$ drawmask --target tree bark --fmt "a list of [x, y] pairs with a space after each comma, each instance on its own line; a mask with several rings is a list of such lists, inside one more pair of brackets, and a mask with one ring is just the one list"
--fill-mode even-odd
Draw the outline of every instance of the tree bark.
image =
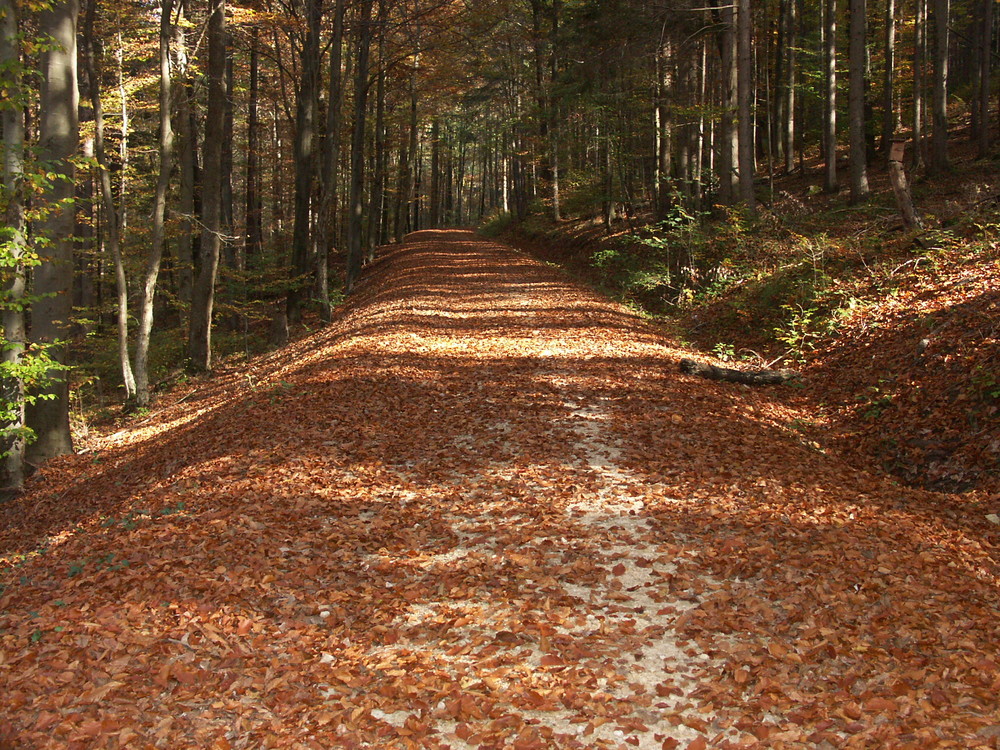
[[346, 288], [350, 293], [360, 276], [363, 260], [362, 235], [364, 202], [363, 198], [365, 174], [364, 155], [369, 69], [369, 58], [371, 42], [371, 19], [373, 0], [361, 0], [360, 7], [355, 78], [355, 96], [354, 119], [352, 136], [350, 201], [348, 225]]
[[[129, 320], [127, 279], [122, 256], [121, 243], [125, 213], [123, 207], [120, 212], [115, 203], [104, 140], [105, 122], [101, 99], [100, 75], [95, 55], [94, 25], [96, 13], [96, 0], [91, 0], [87, 8], [84, 24], [83, 45], [80, 57], [83, 62], [87, 76], [89, 95], [94, 121], [94, 150], [97, 163], [104, 218], [105, 239], [112, 255], [117, 295], [117, 327], [119, 366], [122, 373], [126, 401], [132, 401], [136, 392], [136, 384], [129, 358], [128, 325]], [[119, 92], [122, 98], [123, 154], [127, 154], [126, 135], [128, 122], [124, 100], [125, 94], [119, 53]], [[126, 194], [122, 192], [120, 197], [122, 208], [126, 202]], [[123, 160], [120, 171], [126, 171], [127, 164]]]
[[836, 96], [837, 89], [836, 72], [836, 60], [837, 4], [836, 0], [825, 0], [825, 10], [824, 61], [825, 65], [824, 134], [825, 171], [824, 188], [827, 193], [836, 193], [838, 189], [837, 165]]
[[656, 153], [655, 188], [657, 215], [660, 219], [665, 218], [670, 206], [671, 199], [670, 180], [672, 167], [671, 162], [671, 111], [669, 98], [672, 94], [671, 87], [672, 56], [669, 37], [665, 35], [665, 24], [656, 50], [656, 80], [655, 131]]
[[[31, 309], [32, 322], [30, 336], [33, 344], [45, 347], [56, 362], [64, 365], [66, 352], [64, 342], [70, 332], [74, 212], [71, 206], [74, 195], [75, 169], [71, 161], [78, 143], [77, 24], [79, 9], [77, 0], [60, 0], [40, 13], [40, 32], [53, 41], [44, 47], [41, 56], [42, 73], [39, 102], [39, 159], [51, 163], [53, 170], [67, 178], [54, 181], [42, 196], [43, 205], [51, 208], [39, 225], [39, 233], [51, 241], [41, 252], [41, 262], [34, 275], [33, 293], [37, 298]], [[27, 461], [35, 463], [73, 451], [69, 422], [69, 384], [64, 370], [51, 373], [51, 384], [40, 392], [44, 397], [26, 409], [26, 421], [37, 437], [26, 449]]]
[[322, 187], [317, 222], [316, 286], [319, 299], [321, 322], [328, 323], [333, 319], [329, 293], [329, 259], [334, 243], [341, 143], [342, 109], [342, 64], [344, 19], [346, 0], [336, 0], [334, 11], [334, 24], [329, 69], [328, 104], [321, 177]]
[[0, 0], [0, 80], [6, 93], [7, 103], [0, 110], [0, 123], [3, 139], [3, 184], [6, 201], [5, 223], [7, 234], [4, 240], [3, 255], [8, 267], [4, 275], [2, 319], [3, 331], [0, 359], [5, 367], [10, 369], [0, 381], [0, 398], [6, 417], [0, 425], [0, 451], [3, 455], [0, 473], [0, 493], [18, 492], [23, 484], [25, 440], [23, 434], [24, 421], [23, 380], [15, 373], [23, 359], [25, 344], [25, 316], [23, 308], [26, 284], [26, 272], [22, 261], [27, 247], [25, 232], [26, 225], [22, 195], [24, 144], [24, 93], [19, 46], [19, 26], [14, 0]]
[[385, 29], [386, 17], [385, 0], [380, 0], [377, 21], [378, 29], [377, 52], [377, 71], [374, 134], [374, 165], [365, 251], [366, 262], [371, 262], [374, 258], [375, 247], [382, 242], [382, 229], [385, 222], [384, 202], [385, 198], [386, 164], [386, 135], [385, 131], [386, 89]]
[[930, 165], [931, 170], [936, 173], [946, 172], [950, 169], [948, 150], [947, 88], [948, 84], [949, 36], [950, 0], [933, 0], [934, 34], [933, 99], [932, 127]]
[[722, 367], [698, 362], [691, 359], [685, 358], [680, 361], [679, 369], [684, 373], [698, 376], [706, 379], [736, 383], [755, 386], [762, 385], [784, 384], [798, 378], [798, 374], [790, 370], [761, 370], [745, 371]]
[[926, 148], [924, 124], [925, 114], [926, 51], [927, 47], [926, 40], [927, 0], [916, 0], [914, 25], [913, 88], [913, 110], [912, 131], [914, 145], [912, 159], [912, 169], [916, 171], [925, 165], [925, 152]]
[[867, 158], [865, 138], [865, 85], [866, 51], [865, 47], [866, 33], [866, 0], [850, 0], [849, 63], [849, 151], [850, 203], [855, 204], [868, 200], [869, 192], [867, 173]]
[[788, 0], [787, 6], [788, 18], [786, 25], [787, 29], [785, 85], [786, 93], [786, 105], [783, 131], [784, 139], [784, 168], [786, 173], [791, 173], [794, 168], [794, 157], [796, 137], [797, 63], [798, 28], [799, 27], [798, 0]]
[[754, 191], [754, 151], [753, 102], [754, 93], [753, 78], [752, 20], [750, 0], [738, 0], [737, 23], [738, 70], [739, 170], [740, 199], [752, 213], [756, 209]]
[[211, 340], [215, 287], [221, 244], [221, 209], [222, 147], [225, 113], [226, 28], [225, 23], [225, 0], [213, 0], [212, 10], [208, 25], [208, 98], [205, 122], [204, 171], [201, 205], [202, 236], [192, 299], [188, 350], [191, 368], [197, 371], [210, 371], [212, 367]]
[[739, 131], [737, 127], [737, 105], [738, 71], [736, 51], [736, 14], [734, 6], [730, 4], [724, 4], [718, 16], [721, 27], [720, 49], [722, 84], [722, 104], [719, 160], [720, 198], [724, 204], [732, 204], [738, 199], [739, 185], [736, 165], [739, 148]]
[[287, 315], [289, 323], [297, 323], [301, 318], [302, 299], [310, 269], [309, 263], [311, 204], [314, 174], [314, 142], [318, 101], [318, 86], [320, 55], [320, 0], [306, 0], [306, 31], [300, 58], [300, 79], [296, 91], [296, 105], [294, 153], [295, 166], [294, 189], [294, 217], [293, 221], [291, 282], [287, 294]]
[[142, 408], [150, 403], [148, 357], [154, 314], [155, 295], [163, 253], [167, 197], [173, 163], [173, 147], [174, 137], [171, 122], [172, 88], [170, 57], [172, 0], [162, 0], [159, 33], [159, 55], [160, 75], [159, 98], [159, 169], [153, 207], [151, 242], [147, 257], [140, 304], [140, 317], [134, 357], [136, 385], [136, 404]]
[[[178, 209], [180, 228], [177, 246], [177, 295], [180, 307], [184, 314], [189, 314], [194, 278], [196, 200], [199, 177], [197, 161], [197, 130], [195, 126], [193, 90], [187, 56], [184, 18], [174, 25], [173, 49], [178, 80], [178, 105], [172, 116], [175, 118], [174, 129], [180, 141], [179, 155], [179, 172]], [[187, 12], [187, 0], [179, 0], [181, 15]]]
[[882, 120], [881, 147], [886, 152], [891, 146], [896, 126], [896, 120], [894, 108], [895, 64], [895, 0], [886, 0], [884, 47], [884, 67], [882, 101], [883, 118]]
[[977, 153], [980, 158], [987, 158], [992, 144], [992, 132], [990, 116], [991, 70], [993, 44], [994, 4], [995, 0], [980, 0], [979, 4], [981, 17], [978, 23], [980, 30], [978, 57], [978, 82], [979, 86], [974, 100], [979, 112], [979, 127], [977, 137]]

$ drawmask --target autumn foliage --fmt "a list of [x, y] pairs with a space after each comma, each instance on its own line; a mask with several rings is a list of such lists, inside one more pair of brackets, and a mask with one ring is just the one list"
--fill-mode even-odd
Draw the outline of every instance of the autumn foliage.
[[421, 232], [374, 264], [333, 325], [286, 348], [186, 385], [122, 431], [100, 437], [87, 452], [53, 461], [30, 481], [26, 495], [0, 506], [0, 745], [21, 748], [585, 748], [998, 747], [999, 737], [998, 528], [962, 498], [906, 489], [817, 450], [785, 427], [794, 413], [768, 392], [706, 382], [677, 372], [678, 349], [632, 313], [570, 283], [561, 272], [464, 231]]

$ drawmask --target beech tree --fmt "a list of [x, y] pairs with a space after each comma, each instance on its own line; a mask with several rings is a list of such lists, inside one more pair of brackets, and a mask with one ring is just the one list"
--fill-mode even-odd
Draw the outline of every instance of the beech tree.
[[[77, 153], [78, 137], [77, 28], [79, 9], [77, 0], [58, 0], [38, 14], [40, 34], [51, 41], [43, 47], [40, 63], [42, 75], [39, 96], [39, 160], [50, 164], [53, 174], [41, 199], [49, 207], [37, 231], [45, 241], [39, 252], [42, 261], [33, 274], [30, 339], [33, 345], [46, 349], [56, 363], [66, 364], [66, 341], [69, 336], [72, 311], [73, 250], [75, 173], [72, 157]], [[37, 400], [27, 405], [26, 422], [35, 434], [35, 440], [27, 446], [26, 459], [34, 464], [73, 451], [69, 420], [69, 382], [65, 370], [52, 373], [50, 384], [42, 389]]]
[[191, 316], [188, 352], [191, 366], [194, 370], [207, 371], [212, 368], [212, 321], [216, 282], [222, 238], [222, 150], [226, 92], [225, 87], [226, 49], [225, 0], [213, 0], [208, 25], [208, 100], [205, 123], [204, 170], [201, 201], [202, 236], [196, 276], [192, 294]]

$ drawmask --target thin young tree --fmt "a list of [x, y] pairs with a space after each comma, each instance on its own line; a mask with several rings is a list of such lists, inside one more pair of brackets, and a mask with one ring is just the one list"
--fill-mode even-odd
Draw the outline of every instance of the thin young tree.
[[[98, 167], [98, 179], [102, 201], [105, 239], [112, 256], [115, 278], [117, 302], [117, 328], [119, 363], [122, 373], [126, 401], [132, 401], [136, 392], [136, 384], [129, 356], [129, 300], [127, 280], [121, 248], [124, 225], [126, 194], [120, 194], [120, 207], [116, 206], [105, 144], [105, 119], [101, 99], [101, 78], [95, 50], [95, 24], [97, 0], [90, 0], [86, 10], [82, 40], [81, 56], [87, 76], [89, 95], [94, 123], [94, 153]], [[124, 98], [124, 88], [119, 74], [119, 91]], [[123, 122], [127, 122], [127, 117], [122, 117]]]
[[850, 0], [849, 47], [849, 153], [850, 199], [851, 203], [858, 203], [867, 200], [869, 193], [867, 174], [867, 156], [865, 138], [865, 88], [866, 52], [866, 0]]
[[836, 59], [837, 11], [837, 0], [825, 0], [824, 41], [825, 92], [823, 117], [824, 133], [825, 174], [824, 187], [826, 192], [835, 193], [838, 189], [837, 168], [836, 164], [837, 152], [836, 106], [837, 86]]
[[162, 0], [159, 29], [159, 136], [158, 143], [159, 169], [154, 197], [151, 238], [141, 287], [140, 316], [134, 356], [134, 369], [136, 384], [136, 406], [145, 407], [150, 403], [148, 360], [151, 333], [153, 325], [156, 288], [163, 254], [167, 198], [173, 161], [174, 137], [171, 120], [172, 92], [170, 44], [173, 33], [171, 19], [173, 0]]
[[750, 0], [738, 0], [737, 9], [737, 54], [738, 60], [737, 73], [739, 133], [739, 176], [740, 198], [750, 211], [755, 211], [754, 180], [754, 129], [752, 104], [754, 95], [753, 77], [752, 18]]
[[354, 120], [352, 128], [350, 187], [347, 244], [346, 289], [350, 292], [359, 279], [363, 262], [362, 234], [364, 203], [364, 184], [365, 176], [364, 153], [368, 89], [369, 85], [369, 58], [371, 42], [371, 20], [373, 0], [361, 0], [360, 5], [355, 74]]
[[226, 33], [225, 16], [225, 0], [213, 0], [208, 25], [208, 97], [205, 122], [204, 168], [201, 221], [202, 230], [200, 251], [192, 295], [188, 350], [191, 368], [197, 371], [210, 371], [212, 367], [211, 338], [215, 287], [221, 246], [222, 208], [222, 146], [225, 112]]

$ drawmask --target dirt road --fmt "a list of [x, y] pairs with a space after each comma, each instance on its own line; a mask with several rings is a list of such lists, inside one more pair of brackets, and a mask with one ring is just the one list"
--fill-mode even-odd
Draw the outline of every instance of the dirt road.
[[18, 503], [0, 509], [0, 582], [0, 734], [12, 747], [351, 748], [996, 747], [1000, 736], [997, 528], [963, 514], [959, 500], [902, 489], [854, 470], [802, 441], [795, 420], [764, 392], [702, 381], [677, 373], [678, 349], [630, 312], [574, 286], [558, 271], [465, 231], [420, 232], [372, 266], [362, 287], [333, 326], [241, 368], [192, 384], [143, 422], [106, 438], [97, 451], [55, 463]]

